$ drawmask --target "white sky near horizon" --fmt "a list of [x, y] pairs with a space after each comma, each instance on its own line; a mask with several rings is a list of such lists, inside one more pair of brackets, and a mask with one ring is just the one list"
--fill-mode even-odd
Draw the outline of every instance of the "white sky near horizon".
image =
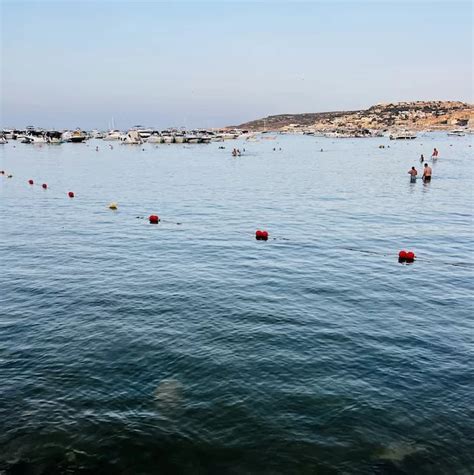
[[138, 124], [159, 127], [175, 126], [208, 127], [236, 124], [273, 114], [361, 109], [377, 103], [405, 100], [458, 100], [472, 102], [472, 3], [468, 1], [377, 2], [373, 1], [307, 1], [301, 2], [279, 1], [180, 1], [176, 2], [115, 0], [52, 1], [0, 0], [1, 28], [1, 127], [33, 125], [60, 128], [108, 128], [113, 117], [117, 127], [125, 128]]

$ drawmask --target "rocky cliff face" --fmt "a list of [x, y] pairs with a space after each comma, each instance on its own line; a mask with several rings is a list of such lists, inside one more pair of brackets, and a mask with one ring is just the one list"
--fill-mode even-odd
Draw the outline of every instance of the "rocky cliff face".
[[254, 131], [272, 130], [277, 131], [314, 132], [333, 132], [369, 134], [373, 131], [381, 131], [407, 129], [412, 130], [447, 130], [466, 126], [474, 129], [474, 105], [456, 101], [417, 101], [415, 102], [406, 102], [377, 104], [365, 110], [316, 113], [276, 115], [242, 124], [238, 127]]

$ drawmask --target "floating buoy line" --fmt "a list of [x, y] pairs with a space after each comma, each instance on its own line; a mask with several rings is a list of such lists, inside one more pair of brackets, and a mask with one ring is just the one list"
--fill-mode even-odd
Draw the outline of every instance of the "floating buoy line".
[[[398, 262], [402, 264], [413, 264], [418, 258], [413, 251], [400, 250], [398, 254]], [[382, 253], [374, 251], [345, 247], [341, 249], [349, 251], [363, 253], [373, 255], [391, 256], [393, 254]], [[269, 231], [257, 229], [255, 233], [255, 239], [259, 241], [268, 241], [269, 237]], [[155, 225], [163, 222], [161, 217], [157, 214], [152, 214], [147, 218], [149, 223]], [[443, 264], [461, 267], [471, 267], [474, 265], [467, 263], [454, 263], [446, 262]], [[118, 210], [118, 206], [117, 202], [110, 202], [107, 206], [108, 209], [113, 210]], [[13, 178], [13, 174], [9, 174], [4, 170], [0, 170], [0, 176], [3, 176], [7, 178]], [[69, 191], [65, 194], [70, 198], [75, 198], [75, 192]], [[47, 183], [43, 183], [40, 185], [43, 190], [50, 190], [50, 189]], [[27, 180], [28, 185], [35, 186], [35, 181], [31, 178]], [[279, 240], [290, 241], [286, 238], [277, 238], [273, 237], [272, 240]], [[145, 219], [145, 216], [136, 216], [137, 219]], [[182, 222], [176, 222], [175, 225], [182, 225]], [[425, 257], [422, 261], [429, 261]]]

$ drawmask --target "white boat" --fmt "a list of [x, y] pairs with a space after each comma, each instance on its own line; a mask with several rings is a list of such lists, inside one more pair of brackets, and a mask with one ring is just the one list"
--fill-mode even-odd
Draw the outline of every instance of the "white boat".
[[461, 137], [466, 135], [465, 134], [464, 130], [458, 129], [459, 130], [454, 130], [447, 133], [448, 136], [457, 136]]
[[146, 140], [153, 134], [153, 129], [145, 128], [141, 126], [138, 125], [129, 130], [131, 131], [136, 131], [140, 137], [141, 139]]
[[185, 134], [180, 132], [179, 132], [174, 135], [174, 142], [177, 143], [185, 143], [186, 139]]
[[237, 139], [239, 136], [239, 134], [232, 133], [226, 132], [227, 133], [223, 133], [222, 136], [224, 140], [230, 140]]
[[110, 141], [116, 141], [124, 139], [125, 136], [124, 135], [121, 131], [117, 130], [111, 130], [104, 136], [103, 140]]
[[81, 131], [82, 130], [77, 129], [71, 134], [67, 141], [73, 143], [80, 143], [84, 142], [87, 138], [87, 135]]
[[57, 131], [47, 131], [45, 135], [46, 142], [50, 144], [58, 144], [63, 143], [62, 133]]
[[409, 140], [416, 139], [416, 134], [411, 132], [406, 131], [404, 132], [399, 132], [391, 134], [390, 133], [389, 139], [392, 140]]
[[91, 138], [98, 139], [104, 139], [105, 134], [96, 129], [95, 129], [90, 132], [90, 134]]
[[186, 142], [191, 144], [195, 144], [199, 143], [200, 139], [201, 138], [195, 135], [186, 135]]
[[130, 130], [126, 135], [121, 141], [122, 144], [139, 145], [143, 144], [143, 141], [139, 134], [137, 130]]
[[174, 136], [170, 135], [164, 135], [166, 136], [162, 136], [163, 140], [164, 143], [169, 144], [174, 143]]
[[163, 137], [160, 135], [156, 133], [154, 133], [146, 140], [148, 144], [149, 143], [155, 144], [162, 143], [163, 143]]
[[1, 133], [2, 136], [6, 139], [13, 139], [14, 137], [14, 133], [12, 129], [3, 129]]
[[30, 143], [37, 144], [42, 144], [47, 143], [45, 136], [41, 135], [29, 135]]

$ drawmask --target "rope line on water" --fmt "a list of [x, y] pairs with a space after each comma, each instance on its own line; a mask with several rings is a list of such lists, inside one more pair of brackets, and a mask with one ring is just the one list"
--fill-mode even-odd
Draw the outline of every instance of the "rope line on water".
[[[355, 252], [377, 256], [390, 257], [394, 254], [362, 249], [358, 249], [350, 247], [341, 247], [340, 249], [348, 251]], [[152, 215], [148, 218], [139, 215], [134, 217], [137, 219], [144, 220], [148, 219], [153, 224], [157, 224], [160, 222], [166, 224], [170, 224], [172, 223], [179, 226], [183, 224], [182, 222], [173, 222], [162, 218], [157, 215]], [[51, 189], [47, 183], [42, 183], [41, 185], [30, 178], [25, 182], [31, 187], [39, 187], [50, 192], [56, 190]], [[464, 267], [468, 268], [474, 266], [474, 263], [458, 262], [451, 262], [441, 261], [442, 264], [458, 267]], [[416, 259], [416, 261], [429, 262], [434, 262], [434, 260], [429, 258], [416, 256], [414, 260], [408, 261], [401, 259], [400, 262], [406, 264], [413, 264]], [[0, 170], [0, 176], [9, 179], [13, 179], [13, 174], [8, 173], [4, 170]], [[112, 201], [107, 207], [113, 211], [118, 210], [118, 204]], [[75, 193], [71, 191], [68, 191], [63, 194], [70, 199], [76, 199]], [[278, 241], [290, 241], [290, 239], [286, 238], [271, 237], [271, 240]], [[257, 237], [258, 235], [259, 231], [257, 231]], [[157, 220], [153, 218], [158, 218]]]

